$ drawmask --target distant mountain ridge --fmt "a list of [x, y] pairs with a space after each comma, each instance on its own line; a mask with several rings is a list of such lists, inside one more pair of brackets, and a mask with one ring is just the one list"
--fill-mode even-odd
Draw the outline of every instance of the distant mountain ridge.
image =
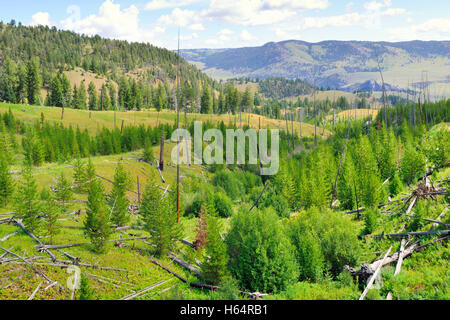
[[375, 90], [381, 88], [381, 79], [377, 63], [379, 59], [386, 85], [393, 89], [399, 89], [417, 86], [426, 81], [430, 84], [439, 83], [448, 85], [450, 93], [450, 41], [420, 41], [398, 42], [336, 41], [325, 41], [317, 43], [313, 43], [297, 40], [290, 40], [279, 42], [271, 42], [259, 47], [248, 47], [229, 49], [199, 49], [183, 50], [182, 54], [185, 59], [194, 63], [212, 77], [219, 78], [249, 77], [263, 79], [273, 77], [283, 77], [291, 79], [301, 79], [320, 87], [329, 88], [337, 88], [349, 91], [366, 88], [369, 84]]

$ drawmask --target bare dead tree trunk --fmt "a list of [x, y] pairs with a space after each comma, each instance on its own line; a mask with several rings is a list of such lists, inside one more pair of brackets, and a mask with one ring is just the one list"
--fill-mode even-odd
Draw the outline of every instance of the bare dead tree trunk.
[[160, 149], [160, 155], [159, 166], [159, 170], [162, 171], [164, 170], [164, 138], [165, 137], [161, 136]]

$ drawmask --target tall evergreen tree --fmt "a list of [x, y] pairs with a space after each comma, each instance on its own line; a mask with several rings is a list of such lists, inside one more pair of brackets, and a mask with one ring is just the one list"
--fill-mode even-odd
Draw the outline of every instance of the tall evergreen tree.
[[109, 237], [111, 233], [110, 223], [109, 219], [110, 213], [107, 206], [103, 186], [99, 180], [95, 180], [90, 183], [88, 194], [88, 201], [86, 211], [86, 219], [84, 225], [86, 229], [87, 233], [94, 245], [95, 250], [98, 252], [105, 252], [105, 242]]
[[39, 91], [41, 87], [41, 77], [39, 68], [39, 64], [38, 60], [34, 58], [29, 61], [27, 65], [27, 87], [28, 103], [32, 105], [33, 105], [39, 102]]
[[207, 201], [206, 205], [207, 223], [207, 239], [205, 247], [206, 258], [201, 267], [203, 276], [206, 282], [212, 284], [219, 284], [224, 277], [228, 274], [227, 266], [228, 260], [225, 243], [220, 236], [221, 225], [214, 206], [213, 198], [211, 195]]
[[128, 222], [130, 217], [128, 213], [129, 205], [129, 201], [126, 194], [128, 188], [130, 183], [129, 177], [124, 169], [123, 165], [120, 162], [117, 166], [115, 171], [113, 188], [109, 196], [108, 204], [111, 209], [111, 221], [115, 224], [119, 226], [124, 226]]
[[4, 153], [0, 153], [0, 201], [2, 206], [4, 207], [7, 205], [14, 190], [14, 182], [12, 178], [11, 174], [9, 171], [9, 164], [7, 159], [6, 158]]
[[34, 233], [38, 232], [42, 221], [38, 218], [41, 210], [39, 201], [38, 196], [37, 185], [35, 180], [30, 166], [26, 166], [22, 171], [22, 177], [20, 181], [16, 190], [15, 203], [15, 207], [16, 215], [22, 219], [25, 226], [29, 230]]
[[98, 110], [98, 99], [97, 90], [95, 84], [92, 82], [90, 82], [88, 87], [89, 103], [89, 110]]
[[151, 234], [153, 244], [156, 246], [156, 254], [162, 256], [175, 246], [177, 242], [182, 236], [181, 225], [177, 223], [177, 214], [175, 205], [168, 196], [162, 197], [161, 193], [155, 185], [150, 180], [147, 184], [139, 210], [145, 225], [145, 229]]

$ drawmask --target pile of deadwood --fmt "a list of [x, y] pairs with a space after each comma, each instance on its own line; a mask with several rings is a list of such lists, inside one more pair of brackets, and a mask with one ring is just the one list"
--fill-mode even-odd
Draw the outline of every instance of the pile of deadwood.
[[[433, 244], [442, 243], [446, 241], [450, 238], [450, 224], [441, 221], [449, 208], [448, 204], [435, 220], [424, 218], [423, 219], [433, 224], [428, 231], [414, 232], [402, 232], [406, 225], [400, 226], [398, 232], [386, 234], [384, 232], [378, 235], [369, 234], [362, 237], [370, 237], [379, 239], [388, 238], [397, 238], [401, 239], [400, 251], [390, 254], [392, 247], [386, 252], [383, 258], [368, 264], [362, 263], [359, 271], [346, 265], [345, 268], [355, 279], [357, 278], [360, 284], [366, 283], [366, 287], [360, 299], [364, 299], [368, 291], [374, 283], [379, 277], [379, 273], [382, 267], [397, 262], [396, 269], [394, 275], [395, 277], [400, 271], [403, 259], [412, 255], [413, 253], [421, 251]], [[391, 208], [380, 212], [395, 215], [403, 215], [410, 218], [414, 216], [409, 214], [417, 203], [419, 199], [435, 199], [439, 195], [445, 195], [449, 192], [442, 187], [443, 183], [437, 184], [437, 188], [429, 177], [424, 177], [423, 181], [405, 197], [395, 201], [391, 201], [386, 204], [379, 204], [379, 208], [389, 207]], [[412, 242], [413, 237], [427, 236], [430, 235], [437, 235], [440, 237], [420, 246], [420, 241]], [[362, 212], [366, 208], [360, 208], [346, 213], [350, 214]], [[444, 226], [445, 230], [434, 230], [439, 226]], [[386, 299], [391, 300], [393, 295], [389, 292]]]
[[[129, 273], [128, 270], [106, 266], [100, 266], [96, 264], [83, 263], [79, 257], [76, 257], [62, 250], [63, 249], [93, 244], [91, 242], [50, 245], [45, 244], [24, 226], [21, 220], [10, 217], [7, 222], [13, 223], [37, 243], [36, 250], [39, 252], [45, 253], [49, 256], [22, 256], [11, 250], [2, 247], [1, 242], [5, 241], [17, 234], [17, 231], [0, 239], [0, 264], [6, 263], [25, 264], [29, 266], [36, 274], [43, 278], [43, 280], [30, 296], [29, 300], [33, 299], [39, 290], [47, 290], [57, 285], [58, 292], [65, 289], [62, 285], [48, 277], [39, 267], [40, 265], [64, 268], [68, 268], [72, 265], [89, 268]], [[126, 300], [133, 299], [147, 295], [154, 289], [174, 279], [173, 278], [167, 279], [140, 290], [133, 290], [128, 286], [122, 281], [88, 273], [83, 271], [85, 275], [94, 280], [112, 285], [118, 288], [123, 288], [131, 293], [121, 299]], [[171, 275], [193, 288], [215, 291], [220, 288], [217, 286], [211, 285], [200, 282], [192, 282], [163, 265], [152, 257], [148, 256], [151, 263], [156, 265], [164, 270]], [[116, 247], [122, 247], [137, 251], [144, 255], [148, 255], [147, 250], [133, 246], [129, 246], [125, 244], [127, 241], [139, 240], [149, 245], [153, 245], [145, 240], [152, 238], [147, 236], [143, 237], [133, 237], [123, 238], [121, 235], [119, 239], [107, 240], [109, 242], [113, 242]], [[187, 270], [201, 280], [203, 277], [199, 270], [201, 265], [200, 261], [196, 261], [197, 267], [183, 260], [170, 251], [168, 257], [175, 263]], [[248, 292], [240, 292], [254, 299], [260, 299], [267, 294], [256, 292], [252, 293]], [[188, 240], [182, 239], [181, 242], [189, 247], [190, 250], [194, 250], [194, 244]], [[131, 228], [128, 226], [115, 228], [116, 231], [122, 232]], [[60, 255], [64, 256], [69, 259], [60, 259], [55, 255], [56, 251]], [[71, 298], [73, 301], [75, 294], [75, 286], [71, 291]], [[160, 292], [169, 290], [171, 288], [166, 288]], [[48, 284], [43, 286], [44, 282]]]

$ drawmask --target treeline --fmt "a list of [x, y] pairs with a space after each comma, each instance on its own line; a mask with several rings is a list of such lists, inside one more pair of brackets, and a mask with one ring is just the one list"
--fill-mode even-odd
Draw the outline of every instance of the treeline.
[[415, 129], [424, 124], [428, 127], [441, 122], [448, 122], [450, 118], [450, 99], [446, 99], [433, 103], [419, 103], [399, 104], [394, 107], [388, 108], [382, 108], [378, 114], [376, 120], [378, 122], [384, 121], [388, 125], [398, 129], [404, 120], [407, 124]]
[[314, 89], [311, 85], [304, 81], [299, 79], [293, 80], [278, 77], [264, 79], [258, 82], [259, 88], [259, 92], [268, 98], [282, 99], [284, 98], [297, 96], [311, 94]]

